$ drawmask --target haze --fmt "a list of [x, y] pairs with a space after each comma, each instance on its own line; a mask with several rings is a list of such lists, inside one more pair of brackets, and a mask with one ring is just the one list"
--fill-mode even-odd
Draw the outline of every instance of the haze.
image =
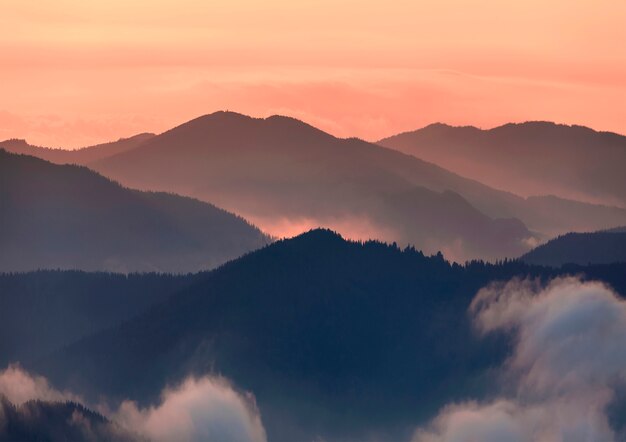
[[626, 100], [626, 26], [626, 3], [620, 0], [606, 0], [601, 7], [593, 1], [467, 1], [330, 2], [253, 1], [208, 2], [176, 0], [124, 2], [120, 0], [83, 2], [70, 0], [37, 2], [4, 0], [0, 20], [3, 31], [0, 41], [0, 139], [22, 137], [37, 145], [79, 147], [147, 131], [159, 132], [215, 109], [231, 109], [258, 117], [286, 113], [339, 136], [355, 136], [374, 140], [436, 121], [490, 127], [509, 122], [541, 119], [590, 126], [596, 129], [625, 133], [624, 104]]

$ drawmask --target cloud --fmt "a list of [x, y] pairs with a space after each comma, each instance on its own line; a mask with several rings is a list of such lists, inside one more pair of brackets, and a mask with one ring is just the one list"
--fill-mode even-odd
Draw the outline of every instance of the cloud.
[[418, 430], [414, 439], [419, 442], [466, 441], [488, 442], [493, 441], [508, 441], [513, 442], [524, 441], [524, 428], [521, 424], [518, 407], [513, 403], [505, 400], [482, 406], [476, 402], [447, 406], [431, 424], [429, 430]]
[[145, 440], [137, 437], [135, 433], [127, 431], [114, 423], [94, 418], [81, 407], [75, 406], [69, 415], [64, 413], [68, 411], [63, 402], [70, 401], [77, 403], [81, 402], [80, 397], [68, 392], [62, 392], [53, 388], [45, 378], [29, 373], [16, 364], [12, 364], [6, 369], [0, 372], [0, 440], [20, 440], [25, 439], [98, 441], [107, 440], [140, 442]]
[[31, 400], [54, 401], [64, 401], [69, 400], [76, 401], [80, 401], [79, 397], [68, 392], [62, 392], [52, 388], [44, 377], [30, 374], [24, 370], [17, 364], [12, 364], [7, 368], [0, 372], [0, 395], [4, 395], [8, 400], [14, 404], [18, 405]]
[[[190, 377], [175, 388], [166, 388], [162, 394], [162, 400], [159, 405], [141, 409], [135, 402], [128, 400], [123, 402], [114, 413], [106, 413], [103, 406], [91, 406], [109, 417], [115, 424], [109, 429], [117, 431], [124, 429], [155, 442], [165, 441], [244, 442], [266, 442], [266, 437], [259, 411], [251, 394], [236, 392], [224, 378], [206, 376], [198, 378]], [[4, 395], [10, 402], [18, 406], [30, 400], [38, 400], [50, 402], [71, 400], [80, 403], [84, 403], [78, 395], [54, 389], [44, 377], [28, 373], [18, 365], [11, 365], [0, 373], [0, 395]], [[81, 416], [76, 415], [76, 419], [80, 420]]]
[[482, 334], [503, 331], [513, 333], [514, 351], [502, 368], [500, 398], [488, 403], [469, 402], [449, 405], [426, 427], [418, 429], [414, 437], [414, 442], [513, 441], [610, 441], [616, 438], [607, 418], [606, 409], [614, 398], [618, 387], [626, 384], [626, 302], [618, 298], [610, 288], [598, 282], [582, 282], [575, 278], [558, 278], [544, 288], [538, 281], [514, 280], [506, 284], [493, 284], [479, 291], [470, 307], [476, 329]]
[[114, 418], [122, 426], [145, 435], [155, 442], [175, 440], [179, 441], [256, 442], [266, 442], [266, 437], [259, 413], [252, 396], [238, 394], [224, 379], [208, 377], [196, 378], [190, 377], [175, 389], [165, 389], [162, 395], [162, 402], [158, 406], [141, 409], [132, 401], [123, 402]]

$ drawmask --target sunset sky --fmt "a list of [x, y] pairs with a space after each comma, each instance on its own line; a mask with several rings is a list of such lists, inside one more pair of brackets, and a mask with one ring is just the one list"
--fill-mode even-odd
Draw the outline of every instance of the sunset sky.
[[0, 139], [23, 138], [36, 145], [78, 147], [147, 131], [159, 132], [200, 115], [225, 108], [259, 117], [280, 113], [299, 118], [339, 136], [356, 136], [372, 140], [439, 121], [457, 125], [470, 124], [489, 128], [509, 121], [548, 120], [626, 133], [626, 0], [538, 0], [510, 1], [480, 0], [346, 1], [240, 0], [222, 1], [160, 0], [141, 1], [3, 0], [0, 4]]

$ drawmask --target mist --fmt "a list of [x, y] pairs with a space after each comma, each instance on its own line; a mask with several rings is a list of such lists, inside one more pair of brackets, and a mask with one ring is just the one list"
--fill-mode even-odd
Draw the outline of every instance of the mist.
[[259, 413], [252, 394], [238, 394], [225, 379], [205, 376], [201, 378], [188, 378], [177, 387], [165, 389], [162, 394], [162, 402], [158, 405], [142, 409], [133, 401], [124, 401], [114, 415], [114, 419], [123, 426], [145, 435], [155, 442], [176, 440], [181, 441], [251, 442], [266, 442], [266, 437]]
[[416, 430], [414, 442], [490, 441], [614, 441], [617, 436], [609, 421], [607, 409], [626, 380], [626, 302], [607, 286], [598, 282], [582, 282], [574, 277], [555, 279], [544, 287], [536, 280], [513, 280], [505, 284], [491, 284], [476, 295], [469, 309], [477, 332], [482, 335], [500, 332], [512, 333], [514, 347], [511, 355], [497, 372], [494, 399], [485, 402], [473, 401], [449, 404], [427, 425]]
[[7, 368], [0, 372], [0, 395], [5, 396], [8, 400], [14, 404], [19, 405], [31, 400], [54, 401], [80, 401], [80, 397], [69, 392], [62, 392], [53, 388], [45, 377], [31, 374], [26, 371], [18, 364], [10, 364]]
[[[251, 393], [239, 392], [225, 379], [220, 377], [205, 376], [203, 377], [189, 377], [176, 386], [163, 389], [160, 404], [141, 408], [132, 400], [124, 400], [115, 411], [109, 411], [105, 404], [87, 404], [92, 408], [105, 416], [112, 421], [108, 429], [125, 435], [130, 434], [137, 435], [138, 440], [149, 440], [155, 442], [176, 440], [190, 442], [198, 441], [219, 442], [266, 442], [266, 435], [254, 397]], [[12, 364], [0, 373], [0, 395], [16, 406], [20, 406], [31, 401], [42, 401], [46, 403], [57, 403], [70, 401], [78, 403], [84, 403], [79, 395], [70, 392], [60, 391], [51, 386], [45, 377], [30, 373], [16, 364]], [[81, 413], [76, 413], [69, 425], [89, 428], [89, 422]], [[0, 412], [0, 430], [4, 425], [4, 417]]]

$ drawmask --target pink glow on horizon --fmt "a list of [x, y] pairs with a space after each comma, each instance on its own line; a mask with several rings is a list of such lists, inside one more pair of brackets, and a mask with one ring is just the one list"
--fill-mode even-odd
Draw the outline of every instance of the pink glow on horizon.
[[225, 3], [165, 0], [128, 2], [60, 0], [53, 3], [6, 0], [0, 19], [4, 34], [0, 37], [0, 139], [19, 137], [37, 145], [79, 147], [148, 131], [159, 133], [192, 118], [224, 108], [259, 117], [286, 113], [338, 136], [355, 136], [372, 140], [439, 121], [451, 124], [491, 127], [511, 121], [548, 120], [626, 133], [626, 26], [626, 3], [620, 0], [602, 2], [540, 1], [443, 0], [382, 2], [330, 1], [305, 2], [237, 0]]

